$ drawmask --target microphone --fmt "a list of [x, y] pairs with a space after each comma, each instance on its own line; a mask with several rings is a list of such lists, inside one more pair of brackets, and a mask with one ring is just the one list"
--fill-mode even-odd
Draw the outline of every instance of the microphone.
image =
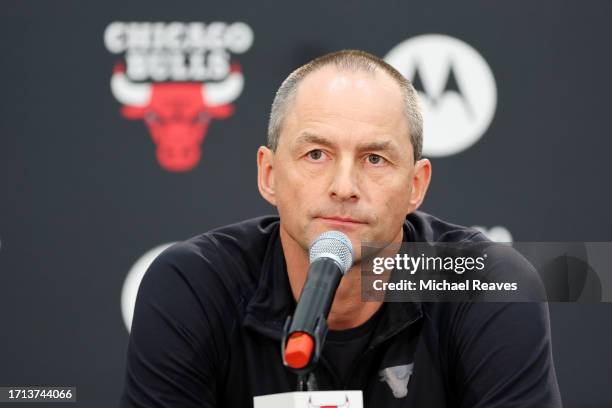
[[328, 330], [327, 320], [333, 300], [341, 278], [352, 267], [354, 254], [351, 242], [346, 235], [338, 231], [329, 231], [321, 234], [311, 245], [309, 251], [310, 264], [306, 281], [299, 298], [294, 315], [289, 317], [286, 321], [282, 346], [283, 363], [288, 367], [294, 370], [304, 372], [308, 371], [316, 365]]

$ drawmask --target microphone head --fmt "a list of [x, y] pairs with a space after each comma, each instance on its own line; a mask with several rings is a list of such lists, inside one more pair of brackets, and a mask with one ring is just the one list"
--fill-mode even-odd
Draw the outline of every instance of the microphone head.
[[335, 261], [341, 269], [343, 276], [352, 267], [354, 255], [352, 245], [350, 240], [344, 233], [337, 231], [328, 231], [323, 233], [312, 242], [309, 251], [310, 264], [311, 263], [320, 258], [329, 258]]

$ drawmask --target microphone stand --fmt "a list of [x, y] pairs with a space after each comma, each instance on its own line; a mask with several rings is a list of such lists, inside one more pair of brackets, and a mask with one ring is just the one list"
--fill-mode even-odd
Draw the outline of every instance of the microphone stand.
[[[363, 392], [359, 390], [338, 390], [320, 391], [314, 371], [320, 359], [323, 346], [328, 330], [327, 317], [340, 280], [352, 264], [353, 255], [350, 240], [339, 231], [329, 231], [320, 235], [309, 250], [311, 261], [307, 278], [293, 315], [288, 316], [283, 329], [281, 344], [281, 353], [283, 365], [297, 376], [297, 390], [293, 392], [284, 392], [254, 397], [254, 408], [295, 408], [307, 406], [348, 406], [349, 402], [352, 408], [363, 408]], [[313, 405], [313, 398], [319, 402]]]

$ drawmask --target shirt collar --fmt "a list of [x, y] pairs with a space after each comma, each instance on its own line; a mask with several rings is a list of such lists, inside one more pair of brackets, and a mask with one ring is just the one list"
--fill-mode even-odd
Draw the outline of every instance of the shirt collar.
[[[296, 303], [293, 297], [288, 278], [285, 259], [280, 239], [279, 228], [280, 223], [277, 223], [276, 228], [269, 241], [262, 265], [259, 283], [246, 309], [246, 314], [243, 325], [263, 335], [281, 341], [283, 328], [288, 316], [294, 312]], [[418, 302], [390, 302], [383, 305], [384, 310], [379, 323], [376, 327], [372, 342], [373, 347], [398, 333], [422, 317], [422, 305]], [[404, 238], [415, 238], [414, 226], [407, 220], [404, 225]]]

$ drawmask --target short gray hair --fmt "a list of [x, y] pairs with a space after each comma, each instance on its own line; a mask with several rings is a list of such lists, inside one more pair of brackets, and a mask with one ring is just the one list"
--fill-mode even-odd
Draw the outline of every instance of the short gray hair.
[[334, 65], [338, 70], [363, 71], [371, 73], [381, 70], [389, 75], [398, 85], [404, 96], [405, 108], [405, 113], [408, 121], [411, 141], [413, 148], [414, 161], [421, 159], [423, 139], [423, 121], [418, 94], [412, 84], [394, 68], [383, 60], [369, 53], [358, 50], [343, 50], [324, 55], [313, 60], [293, 71], [283, 82], [276, 93], [272, 106], [269, 120], [267, 145], [272, 150], [276, 152], [283, 123], [299, 84], [308, 74], [326, 66]]

